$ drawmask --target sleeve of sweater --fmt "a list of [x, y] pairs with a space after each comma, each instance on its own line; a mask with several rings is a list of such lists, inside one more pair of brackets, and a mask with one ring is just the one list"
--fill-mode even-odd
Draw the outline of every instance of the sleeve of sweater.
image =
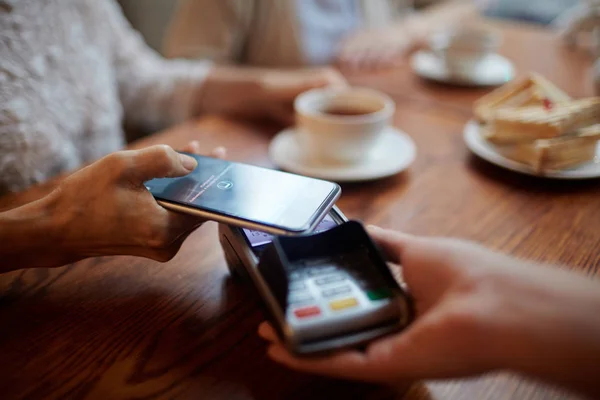
[[194, 105], [198, 103], [197, 98], [201, 95], [203, 82], [211, 68], [211, 62], [179, 60], [166, 60], [146, 45], [140, 34], [130, 26], [117, 3], [113, 0], [97, 0], [99, 16], [111, 34], [109, 44], [111, 48], [118, 83], [120, 99], [124, 110], [125, 123], [135, 128], [150, 131], [160, 129], [191, 117], [198, 111]]

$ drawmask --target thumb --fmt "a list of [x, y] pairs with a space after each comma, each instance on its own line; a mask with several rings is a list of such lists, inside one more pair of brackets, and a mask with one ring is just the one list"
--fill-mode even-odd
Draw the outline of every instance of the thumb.
[[373, 240], [377, 243], [385, 254], [388, 261], [397, 264], [401, 264], [401, 257], [411, 237], [410, 235], [391, 230], [383, 229], [372, 225], [368, 227], [368, 231]]
[[167, 145], [157, 145], [140, 150], [134, 152], [130, 169], [130, 176], [137, 180], [140, 184], [154, 178], [177, 177], [186, 175], [193, 171], [197, 166], [197, 162], [193, 157], [177, 152]]

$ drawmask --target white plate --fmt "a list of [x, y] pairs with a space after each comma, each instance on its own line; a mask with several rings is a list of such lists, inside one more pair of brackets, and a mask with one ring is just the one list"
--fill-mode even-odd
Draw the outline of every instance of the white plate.
[[348, 165], [311, 165], [307, 164], [296, 141], [295, 128], [289, 128], [279, 133], [272, 141], [269, 148], [269, 156], [274, 163], [283, 169], [293, 173], [338, 182], [353, 182], [373, 180], [391, 176], [403, 171], [413, 162], [416, 156], [416, 147], [410, 136], [393, 127], [387, 127], [369, 157], [360, 163]]
[[512, 80], [515, 74], [513, 65], [509, 60], [502, 56], [497, 54], [491, 54], [482, 61], [474, 66], [472, 70], [466, 70], [458, 74], [450, 71], [446, 66], [443, 60], [430, 51], [422, 50], [413, 55], [411, 62], [412, 68], [417, 74], [423, 78], [439, 82], [467, 86], [500, 86]]
[[480, 125], [475, 121], [469, 121], [465, 127], [464, 134], [464, 139], [469, 149], [478, 156], [498, 166], [529, 175], [549, 178], [571, 180], [600, 178], [600, 142], [598, 145], [595, 160], [570, 169], [560, 170], [551, 170], [540, 173], [536, 171], [528, 165], [506, 158], [500, 154], [482, 137]]

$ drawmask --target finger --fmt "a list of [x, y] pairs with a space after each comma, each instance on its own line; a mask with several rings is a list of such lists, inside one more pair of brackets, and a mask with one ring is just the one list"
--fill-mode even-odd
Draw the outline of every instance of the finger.
[[146, 181], [154, 178], [177, 177], [187, 175], [197, 167], [197, 161], [193, 158], [187, 155], [178, 153], [169, 146], [165, 145], [157, 145], [136, 151], [132, 151], [132, 157], [129, 170], [130, 174], [141, 184]]
[[365, 60], [367, 56], [367, 50], [364, 48], [361, 49], [356, 51], [353, 55], [348, 58], [348, 63], [347, 65], [349, 69], [355, 72], [362, 71], [360, 70], [364, 69]]
[[378, 70], [390, 68], [395, 66], [395, 61], [399, 56], [398, 49], [390, 48], [384, 48], [386, 49], [381, 49], [377, 55], [375, 62], [374, 68], [378, 69]]
[[304, 359], [299, 359], [291, 355], [283, 346], [271, 325], [267, 321], [260, 324], [258, 331], [260, 336], [264, 339], [272, 343], [268, 351], [269, 356], [275, 361], [283, 364], [291, 368], [308, 372], [336, 376], [347, 376], [344, 371], [351, 366], [347, 364], [347, 360], [353, 363], [353, 356], [348, 357], [348, 353], [343, 353], [337, 354], [331, 357]]
[[272, 327], [270, 323], [266, 322], [262, 322], [259, 326], [258, 331], [259, 336], [264, 339], [270, 342], [279, 342], [279, 339], [275, 331]]
[[376, 381], [378, 376], [374, 372], [372, 364], [368, 362], [364, 354], [357, 351], [346, 351], [334, 354], [326, 357], [312, 358], [297, 358], [293, 356], [280, 344], [274, 344], [269, 347], [267, 353], [271, 359], [292, 369], [305, 372], [341, 378], [369, 381]]
[[212, 150], [210, 154], [212, 157], [221, 159], [225, 159], [227, 155], [227, 151], [225, 147], [221, 146], [219, 146]]
[[278, 99], [282, 102], [292, 102], [299, 94], [312, 89], [321, 88], [331, 86], [347, 86], [347, 82], [342, 75], [332, 68], [328, 68], [326, 69], [318, 69], [305, 71], [304, 73], [296, 73], [298, 78], [293, 77], [293, 79], [289, 78], [287, 84], [285, 81], [275, 86], [279, 88], [275, 92]]
[[340, 72], [336, 70], [332, 67], [329, 67], [325, 72], [327, 82], [326, 86], [337, 88], [343, 88], [349, 86], [347, 81]]
[[291, 355], [282, 345], [275, 331], [268, 322], [264, 322], [259, 325], [258, 332], [261, 337], [272, 343], [269, 347], [268, 354], [270, 358], [293, 369], [317, 374], [348, 378], [367, 380], [376, 380], [369, 376], [369, 362], [362, 353], [355, 351], [348, 351], [339, 353], [328, 357], [299, 359]]
[[384, 229], [372, 225], [367, 227], [369, 233], [375, 242], [379, 245], [386, 255], [389, 261], [400, 265], [402, 255], [408, 243], [412, 240], [412, 236], [395, 231]]
[[365, 48], [362, 53], [362, 57], [359, 59], [359, 63], [357, 67], [361, 70], [365, 70], [369, 71], [378, 69], [379, 60], [381, 55], [382, 50], [380, 46], [371, 45], [371, 46]]
[[362, 47], [353, 44], [351, 45], [343, 46], [337, 57], [337, 65], [344, 70], [353, 71], [353, 66], [358, 55], [361, 51]]
[[182, 149], [183, 152], [201, 155], [201, 147], [199, 141], [195, 140], [194, 140], [185, 145]]
[[[195, 154], [202, 155], [206, 154], [202, 150], [200, 143], [196, 140], [190, 142], [183, 147], [181, 151], [183, 152]], [[226, 148], [222, 146], [218, 146], [211, 151], [208, 155], [211, 157], [223, 159], [225, 158], [227, 153]]]

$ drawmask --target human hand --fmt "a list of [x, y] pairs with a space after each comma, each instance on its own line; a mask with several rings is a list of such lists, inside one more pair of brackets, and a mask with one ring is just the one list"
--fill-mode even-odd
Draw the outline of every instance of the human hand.
[[[58, 229], [56, 236], [61, 246], [55, 246], [56, 253], [48, 256], [49, 263], [60, 265], [93, 256], [114, 255], [129, 255], [145, 257], [166, 262], [176, 254], [186, 237], [205, 221], [195, 217], [170, 211], [160, 206], [144, 186], [144, 182], [153, 178], [185, 176], [196, 168], [197, 163], [193, 158], [176, 152], [170, 146], [158, 145], [139, 150], [130, 150], [113, 153], [74, 173], [61, 182], [57, 190], [50, 194], [48, 202]], [[199, 143], [193, 141], [182, 150], [191, 153], [199, 153]], [[224, 148], [216, 148], [211, 155], [217, 157], [224, 157]]]
[[[554, 268], [544, 268], [489, 251], [477, 245], [459, 240], [419, 238], [373, 227], [370, 234], [395, 264], [402, 260], [402, 276], [415, 300], [417, 318], [404, 332], [372, 342], [364, 352], [350, 350], [319, 358], [295, 358], [286, 351], [269, 324], [262, 323], [258, 333], [270, 343], [268, 354], [275, 361], [297, 370], [338, 377], [391, 384], [402, 380], [435, 379], [469, 376], [496, 369], [511, 369], [547, 379], [567, 380], [554, 371], [543, 369], [564, 364], [564, 355], [580, 351], [567, 334], [561, 336], [557, 326], [570, 326], [565, 330], [570, 333], [578, 323], [589, 330], [589, 318], [600, 302], [596, 285], [591, 285], [584, 279]], [[567, 321], [573, 314], [572, 308], [589, 310], [588, 315], [575, 321]], [[588, 298], [573, 300], [576, 293], [587, 293]], [[541, 364], [536, 357], [546, 358]], [[582, 382], [582, 373], [575, 377]], [[551, 357], [548, 349], [556, 352]], [[561, 325], [561, 315], [565, 322]], [[585, 348], [580, 353], [587, 354]]]
[[286, 125], [294, 125], [294, 101], [297, 96], [307, 90], [324, 87], [346, 87], [347, 83], [344, 77], [335, 69], [328, 67], [318, 68], [302, 69], [294, 71], [273, 71], [265, 74], [261, 80], [261, 88], [259, 97], [262, 101], [261, 108], [267, 116]]
[[307, 90], [329, 86], [334, 87], [343, 87], [347, 85], [345, 78], [336, 70], [328, 67], [320, 68], [306, 68], [295, 70], [258, 69], [231, 67], [215, 67], [202, 89], [201, 101], [198, 107], [202, 112], [217, 113], [223, 113], [244, 118], [268, 118], [287, 126], [294, 125], [294, 109], [293, 104], [296, 97]]
[[378, 70], [395, 67], [401, 65], [405, 62], [405, 55], [413, 49], [416, 45], [416, 40], [410, 29], [405, 26], [391, 26], [383, 28], [364, 30], [359, 31], [353, 34], [344, 41], [339, 49], [336, 62], [339, 67], [344, 70], [356, 71], [365, 70]]

